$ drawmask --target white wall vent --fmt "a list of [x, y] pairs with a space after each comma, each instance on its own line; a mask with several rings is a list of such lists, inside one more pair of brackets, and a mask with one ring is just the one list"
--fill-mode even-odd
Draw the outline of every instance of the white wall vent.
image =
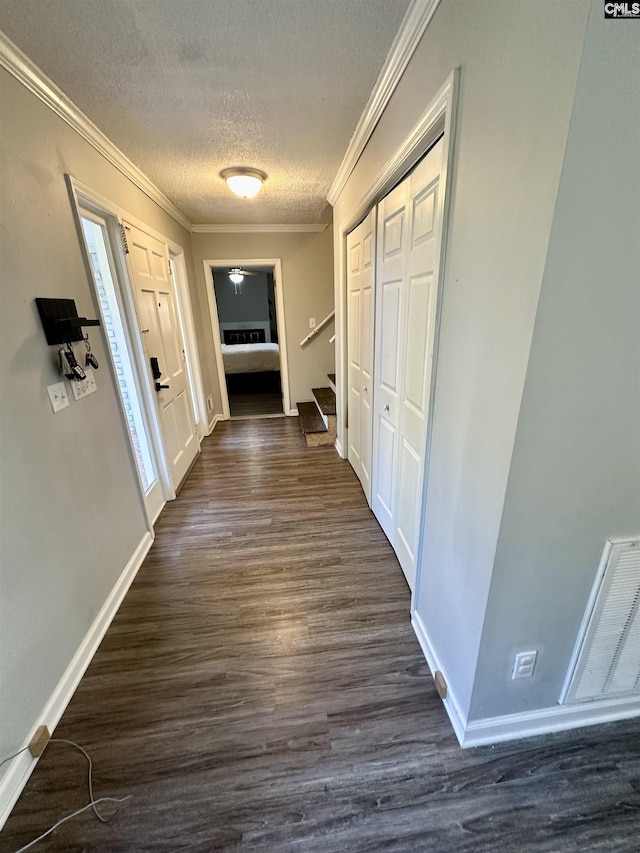
[[640, 694], [640, 539], [624, 541], [607, 541], [600, 566], [583, 621], [569, 671], [566, 685], [560, 701], [575, 703]]

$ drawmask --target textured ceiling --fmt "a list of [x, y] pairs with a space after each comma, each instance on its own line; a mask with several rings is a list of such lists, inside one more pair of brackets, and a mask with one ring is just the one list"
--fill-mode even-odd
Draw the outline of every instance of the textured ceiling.
[[[141, 168], [193, 223], [242, 224], [246, 223], [313, 224], [329, 222], [331, 213], [325, 198], [408, 5], [408, 0], [0, 0], [0, 29], [26, 53], [135, 164]], [[221, 169], [235, 165], [253, 166], [269, 174], [262, 192], [253, 200], [237, 200], [218, 176]]]

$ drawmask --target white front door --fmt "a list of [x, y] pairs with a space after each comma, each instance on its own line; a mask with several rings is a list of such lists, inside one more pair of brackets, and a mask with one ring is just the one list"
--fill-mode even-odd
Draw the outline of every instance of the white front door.
[[127, 327], [125, 311], [122, 306], [124, 301], [114, 262], [106, 219], [85, 209], [79, 209], [85, 242], [85, 248], [91, 268], [103, 325], [110, 348], [110, 355], [118, 382], [121, 403], [139, 476], [148, 518], [153, 525], [165, 503], [165, 499], [158, 469], [156, 447], [142, 384], [147, 376], [141, 376]]
[[373, 493], [372, 508], [395, 550], [410, 588], [414, 585], [419, 534], [436, 317], [437, 291], [436, 271], [439, 260], [442, 206], [439, 194], [445, 141], [440, 140], [402, 183], [380, 202], [378, 209], [378, 251], [376, 286], [375, 388]]
[[182, 482], [199, 451], [199, 446], [191, 400], [182, 333], [176, 302], [175, 287], [171, 276], [168, 246], [133, 225], [125, 223], [129, 252], [129, 259], [134, 285], [142, 339], [150, 380], [155, 391], [167, 468], [174, 492]]
[[374, 240], [375, 210], [372, 210], [361, 224], [347, 236], [348, 340], [348, 459], [361, 482], [367, 500], [371, 505], [371, 466], [373, 371], [373, 293], [375, 262]]

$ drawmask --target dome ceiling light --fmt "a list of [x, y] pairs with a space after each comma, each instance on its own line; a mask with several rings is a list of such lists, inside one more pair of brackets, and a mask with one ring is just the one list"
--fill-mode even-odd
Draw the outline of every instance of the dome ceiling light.
[[230, 168], [222, 171], [220, 175], [226, 182], [231, 190], [237, 195], [243, 198], [250, 198], [255, 196], [260, 190], [267, 176], [264, 172], [255, 169], [243, 168]]
[[238, 268], [232, 268], [229, 273], [229, 278], [234, 286], [234, 293], [238, 296], [241, 292], [241, 287], [245, 277], [243, 271]]

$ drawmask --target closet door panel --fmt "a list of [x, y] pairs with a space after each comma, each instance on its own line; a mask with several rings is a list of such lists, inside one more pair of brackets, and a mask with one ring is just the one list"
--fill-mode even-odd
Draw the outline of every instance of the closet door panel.
[[419, 525], [419, 489], [421, 482], [421, 456], [404, 436], [400, 436], [400, 456], [398, 470], [398, 482], [402, 485], [397, 491], [397, 509], [395, 517], [395, 528], [394, 543], [396, 547], [396, 552], [400, 551], [409, 561], [415, 561], [418, 529]]
[[435, 330], [437, 264], [439, 260], [441, 220], [439, 191], [444, 144], [441, 139], [403, 182], [378, 205], [378, 259], [376, 285], [375, 385], [375, 404], [373, 494], [372, 508], [395, 550], [410, 588], [414, 586], [419, 538], [421, 503], [425, 471], [426, 444]]
[[371, 502], [371, 452], [373, 423], [372, 418], [373, 380], [373, 288], [373, 260], [369, 261], [370, 269], [367, 276], [366, 255], [363, 279], [371, 279], [369, 283], [363, 281], [361, 301], [361, 370], [362, 384], [360, 404], [360, 423], [361, 473], [360, 477], [367, 500]]
[[373, 463], [372, 476], [372, 509], [387, 536], [393, 544], [396, 510], [400, 387], [404, 348], [402, 329], [403, 323], [403, 279], [406, 262], [407, 236], [407, 186], [401, 184], [378, 205], [377, 256], [375, 296], [374, 395]]
[[371, 504], [371, 448], [373, 387], [372, 383], [373, 327], [373, 291], [375, 264], [374, 241], [375, 210], [370, 212], [363, 222], [347, 236], [347, 240], [348, 338], [347, 342], [348, 362], [348, 459], [361, 482], [367, 500]]

